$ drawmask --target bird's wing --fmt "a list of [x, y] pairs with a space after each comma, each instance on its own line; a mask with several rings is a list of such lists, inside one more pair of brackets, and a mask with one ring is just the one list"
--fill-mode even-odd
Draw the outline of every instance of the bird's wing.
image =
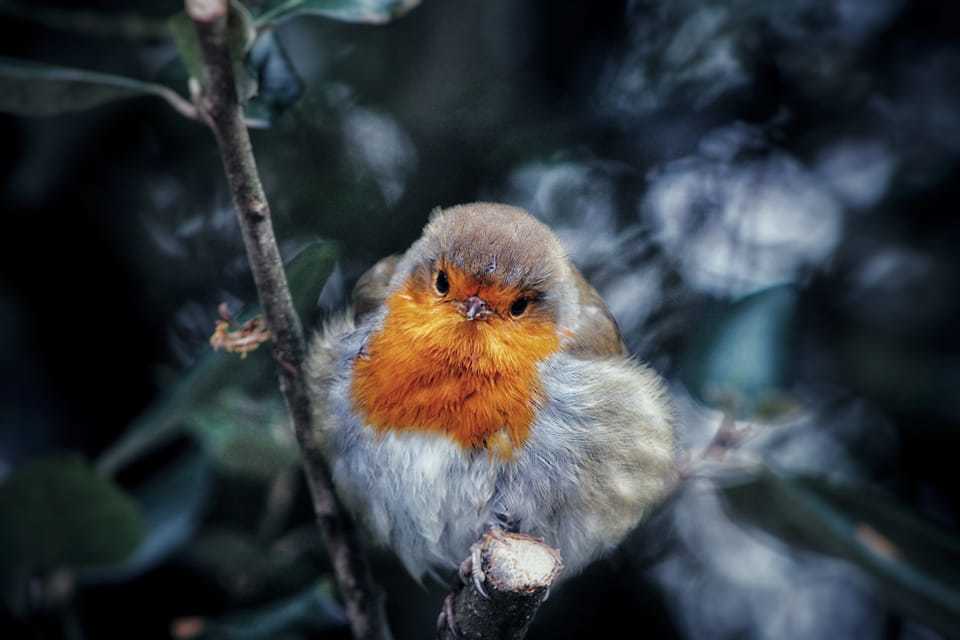
[[601, 297], [576, 268], [571, 265], [580, 297], [578, 322], [572, 336], [563, 343], [563, 351], [576, 355], [588, 357], [601, 357], [627, 354], [627, 349], [617, 323]]
[[352, 294], [352, 302], [355, 320], [359, 321], [363, 316], [375, 310], [384, 303], [389, 283], [394, 273], [401, 255], [395, 254], [386, 257], [377, 262], [361, 276], [354, 287]]

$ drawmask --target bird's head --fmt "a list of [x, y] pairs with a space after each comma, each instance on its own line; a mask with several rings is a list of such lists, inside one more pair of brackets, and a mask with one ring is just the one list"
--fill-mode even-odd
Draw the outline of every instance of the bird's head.
[[472, 446], [504, 427], [515, 444], [532, 419], [539, 392], [538, 364], [558, 350], [573, 316], [578, 293], [568, 260], [556, 236], [544, 225], [521, 209], [500, 204], [476, 203], [435, 212], [419, 240], [407, 252], [398, 265], [388, 289], [383, 327], [369, 342], [367, 358], [358, 361], [355, 389], [360, 407], [366, 408], [371, 423], [399, 428], [429, 425], [455, 431], [459, 441]]
[[421, 342], [435, 343], [433, 351], [481, 365], [484, 358], [499, 369], [507, 368], [512, 357], [540, 359], [556, 350], [577, 294], [565, 252], [551, 230], [521, 209], [505, 205], [476, 203], [435, 212], [418, 242], [413, 245], [398, 268], [391, 285], [392, 294], [388, 300], [389, 312]]

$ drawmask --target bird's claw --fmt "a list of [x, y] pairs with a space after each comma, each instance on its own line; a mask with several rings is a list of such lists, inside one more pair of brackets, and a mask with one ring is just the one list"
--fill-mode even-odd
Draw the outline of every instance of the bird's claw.
[[483, 548], [482, 541], [473, 544], [470, 549], [470, 555], [461, 563], [459, 571], [460, 577], [464, 584], [468, 584], [472, 581], [473, 585], [479, 594], [485, 598], [490, 598], [483, 586], [485, 579], [482, 567], [483, 558], [482, 557]]

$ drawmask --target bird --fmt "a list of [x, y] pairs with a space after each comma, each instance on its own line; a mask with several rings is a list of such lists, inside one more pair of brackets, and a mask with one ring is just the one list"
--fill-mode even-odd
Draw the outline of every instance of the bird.
[[309, 344], [306, 368], [318, 443], [329, 461], [338, 496], [378, 543], [391, 548], [416, 580], [459, 567], [486, 531], [511, 531], [536, 537], [560, 551], [566, 577], [615, 548], [662, 500], [677, 476], [673, 411], [665, 383], [658, 374], [629, 355], [618, 325], [599, 294], [573, 265], [554, 232], [523, 209], [503, 204], [479, 202], [434, 210], [420, 237], [403, 254], [384, 257], [357, 280], [350, 308], [327, 319]]

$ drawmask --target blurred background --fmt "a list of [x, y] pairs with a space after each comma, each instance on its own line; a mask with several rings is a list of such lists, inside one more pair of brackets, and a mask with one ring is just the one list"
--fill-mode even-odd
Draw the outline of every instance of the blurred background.
[[[954, 481], [960, 437], [960, 254], [960, 4], [895, 0], [702, 0], [581, 2], [296, 0], [251, 2], [236, 29], [256, 152], [300, 311], [311, 327], [346, 303], [354, 280], [380, 256], [404, 250], [418, 235], [431, 209], [480, 199], [523, 206], [551, 225], [618, 318], [632, 350], [667, 378], [677, 407], [684, 481], [659, 512], [612, 555], [554, 592], [535, 622], [530, 638], [580, 638], [619, 628], [650, 638], [819, 638], [916, 639], [960, 637], [960, 494]], [[4, 638], [346, 638], [346, 631], [266, 352], [244, 358], [212, 352], [208, 342], [222, 302], [241, 320], [256, 301], [214, 140], [205, 127], [170, 108], [158, 86], [186, 95], [194, 52], [176, 1], [0, 2], [0, 203], [5, 241], [0, 256], [0, 631]], [[373, 555], [398, 639], [431, 635], [444, 587], [416, 585], [387, 552]]]

